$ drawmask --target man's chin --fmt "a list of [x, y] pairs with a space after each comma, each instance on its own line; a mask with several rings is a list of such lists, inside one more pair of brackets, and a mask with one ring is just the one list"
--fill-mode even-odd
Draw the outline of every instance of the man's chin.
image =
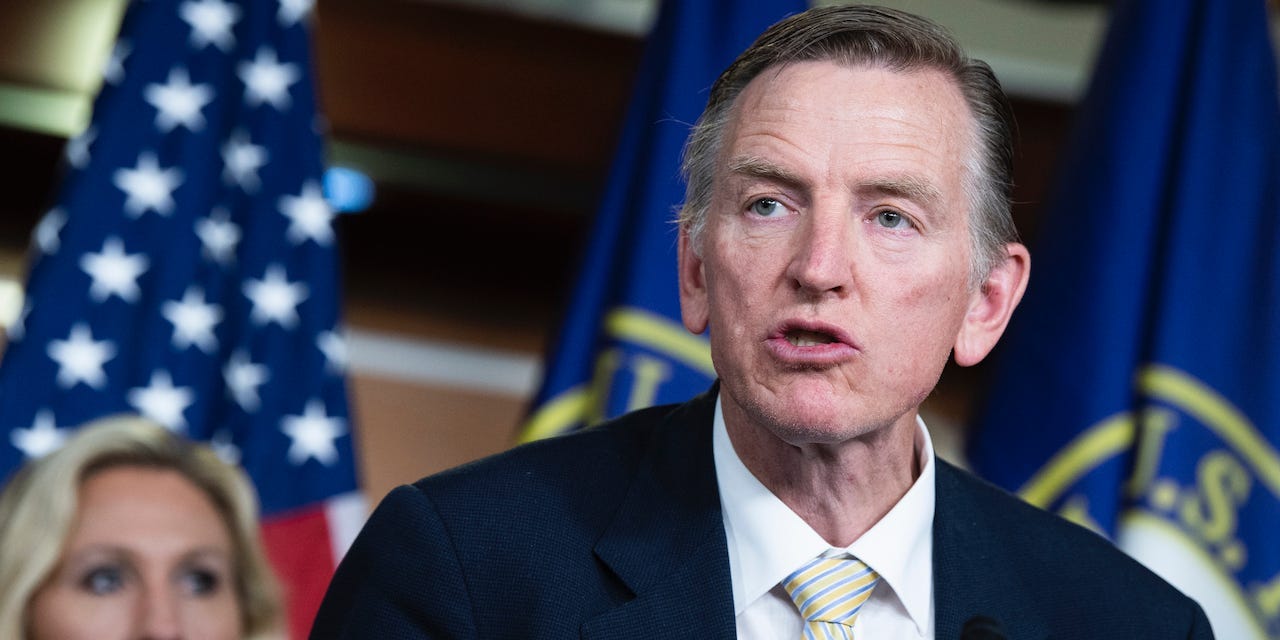
[[889, 434], [893, 420], [875, 420], [876, 408], [852, 402], [846, 396], [843, 403], [834, 398], [819, 397], [816, 402], [813, 394], [796, 394], [756, 393], [746, 396], [747, 403], [738, 404], [731, 398], [722, 397], [726, 427], [737, 451], [750, 469], [753, 461], [789, 459], [797, 453], [804, 455], [830, 455], [856, 440], [870, 444]]
[[857, 439], [877, 430], [875, 426], [864, 425], [823, 416], [812, 416], [807, 418], [779, 422], [769, 425], [769, 429], [776, 438], [793, 446], [822, 445], [837, 445]]
[[839, 388], [828, 379], [816, 376], [784, 376], [761, 381], [741, 380], [736, 384], [731, 380], [722, 380], [721, 394], [727, 422], [742, 418], [773, 433], [778, 437], [789, 442], [794, 438], [827, 442], [838, 442], [846, 438], [845, 432], [870, 413], [849, 388]]
[[776, 397], [764, 411], [747, 411], [753, 414], [756, 422], [763, 426], [777, 438], [794, 446], [809, 444], [838, 444], [863, 435], [874, 428], [861, 425], [867, 413], [831, 399], [803, 394], [799, 397]]

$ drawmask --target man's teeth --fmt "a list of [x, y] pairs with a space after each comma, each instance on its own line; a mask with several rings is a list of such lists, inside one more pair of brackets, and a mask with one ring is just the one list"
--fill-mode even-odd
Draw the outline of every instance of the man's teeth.
[[804, 331], [791, 331], [786, 334], [786, 338], [789, 343], [795, 346], [806, 347], [827, 344], [834, 342], [831, 336], [823, 333]]

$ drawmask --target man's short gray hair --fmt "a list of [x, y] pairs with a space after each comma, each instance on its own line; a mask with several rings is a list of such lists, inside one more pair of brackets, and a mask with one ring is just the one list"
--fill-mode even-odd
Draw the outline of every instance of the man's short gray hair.
[[913, 14], [882, 7], [849, 5], [812, 9], [783, 20], [768, 29], [722, 73], [713, 86], [708, 104], [692, 131], [684, 153], [683, 170], [687, 183], [685, 201], [678, 218], [698, 249], [709, 210], [717, 161], [725, 129], [738, 95], [764, 70], [799, 61], [831, 61], [850, 66], [875, 66], [903, 72], [921, 69], [939, 69], [957, 82], [973, 117], [973, 136], [964, 162], [964, 186], [970, 206], [971, 283], [980, 283], [1005, 256], [1005, 244], [1018, 240], [1009, 209], [1012, 184], [1013, 122], [1009, 101], [987, 63], [966, 56], [954, 38], [939, 25]]

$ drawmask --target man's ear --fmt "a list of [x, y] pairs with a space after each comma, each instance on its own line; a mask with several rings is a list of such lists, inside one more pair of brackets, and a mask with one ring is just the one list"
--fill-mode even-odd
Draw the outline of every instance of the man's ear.
[[957, 337], [953, 352], [956, 363], [962, 366], [970, 366], [978, 363], [991, 351], [1003, 333], [1014, 310], [1021, 299], [1028, 281], [1030, 269], [1030, 257], [1026, 247], [1019, 243], [1008, 243], [1005, 258], [995, 266], [980, 287], [972, 294], [969, 307]]
[[709, 317], [708, 297], [702, 259], [693, 245], [687, 225], [681, 225], [678, 244], [678, 273], [682, 321], [685, 327], [694, 334], [701, 334], [707, 329]]

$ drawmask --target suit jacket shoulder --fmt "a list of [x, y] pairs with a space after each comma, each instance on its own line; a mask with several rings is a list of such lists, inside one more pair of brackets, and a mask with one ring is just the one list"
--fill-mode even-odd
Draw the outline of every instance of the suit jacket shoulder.
[[449, 638], [626, 638], [733, 637], [733, 621], [727, 557], [711, 452], [710, 427], [715, 395], [705, 395], [686, 404], [646, 409], [579, 433], [528, 445], [397, 488], [378, 507], [339, 567], [316, 621], [312, 637]]
[[996, 619], [1009, 638], [1213, 638], [1207, 619], [1197, 604], [1097, 534], [1040, 509], [939, 459], [934, 530], [934, 553], [937, 638], [959, 637], [964, 623], [977, 615]]

